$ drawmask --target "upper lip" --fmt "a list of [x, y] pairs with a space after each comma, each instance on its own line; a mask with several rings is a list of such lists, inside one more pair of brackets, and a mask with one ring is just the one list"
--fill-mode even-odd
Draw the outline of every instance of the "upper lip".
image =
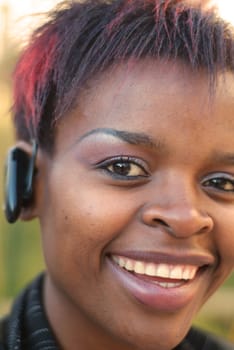
[[108, 255], [113, 255], [125, 257], [134, 260], [146, 262], [150, 263], [151, 262], [156, 264], [165, 263], [163, 264], [178, 265], [182, 264], [185, 265], [192, 265], [200, 267], [207, 265], [214, 265], [216, 261], [215, 257], [212, 254], [203, 252], [192, 252], [188, 251], [188, 252], [183, 251], [183, 253], [173, 252], [169, 252], [135, 251], [116, 251], [111, 253]]

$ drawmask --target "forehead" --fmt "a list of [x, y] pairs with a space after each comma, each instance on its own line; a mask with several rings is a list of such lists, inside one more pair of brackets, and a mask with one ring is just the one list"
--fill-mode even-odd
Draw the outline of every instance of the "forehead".
[[[86, 92], [80, 99], [80, 107], [89, 114], [95, 114], [95, 110], [104, 109], [103, 118], [108, 117], [108, 113], [115, 108], [123, 112], [132, 108], [136, 109], [146, 109], [154, 104], [161, 103], [163, 98], [174, 99], [178, 102], [178, 107], [183, 102], [184, 108], [193, 107], [209, 110], [211, 108], [215, 108], [223, 104], [223, 106], [232, 101], [234, 96], [234, 77], [232, 73], [218, 74], [214, 86], [210, 86], [210, 81], [205, 71], [193, 72], [190, 67], [178, 61], [173, 62], [169, 61], [157, 61], [150, 59], [146, 59], [138, 62], [128, 62], [114, 66], [91, 81]], [[88, 100], [92, 100], [92, 103], [87, 103]]]
[[115, 65], [103, 73], [93, 78], [79, 96], [78, 105], [60, 124], [58, 134], [65, 133], [71, 124], [72, 131], [81, 135], [93, 128], [111, 127], [115, 123], [117, 128], [137, 131], [143, 128], [146, 133], [150, 133], [155, 123], [160, 123], [160, 128], [168, 128], [170, 123], [184, 127], [188, 126], [194, 130], [194, 134], [202, 128], [221, 126], [229, 131], [234, 131], [234, 120], [233, 116], [234, 104], [234, 78], [232, 73], [218, 74], [214, 89], [211, 89], [208, 76], [204, 71], [194, 72], [182, 62], [161, 61], [149, 59], [137, 61], [131, 61]]

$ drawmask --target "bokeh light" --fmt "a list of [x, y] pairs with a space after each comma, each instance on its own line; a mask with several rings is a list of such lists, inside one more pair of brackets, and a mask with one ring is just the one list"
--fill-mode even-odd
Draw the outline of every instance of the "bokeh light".
[[234, 1], [232, 0], [214, 0], [213, 2], [218, 5], [219, 12], [221, 16], [222, 17], [226, 20], [233, 24], [234, 26]]

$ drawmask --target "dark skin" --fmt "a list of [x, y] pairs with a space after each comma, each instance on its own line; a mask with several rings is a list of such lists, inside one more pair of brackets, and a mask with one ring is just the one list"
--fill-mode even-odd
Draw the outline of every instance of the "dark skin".
[[[90, 82], [88, 88], [79, 98], [78, 107], [58, 124], [55, 140], [55, 149], [52, 157], [40, 149], [37, 161], [38, 173], [35, 185], [35, 201], [33, 206], [22, 213], [22, 219], [40, 218], [43, 247], [47, 268], [44, 290], [45, 309], [57, 339], [63, 349], [97, 350], [101, 349], [126, 350], [171, 350], [181, 341], [187, 332], [195, 315], [204, 303], [216, 290], [232, 271], [234, 264], [234, 140], [233, 136], [234, 82], [231, 74], [227, 74], [225, 82], [220, 78], [215, 96], [210, 98], [206, 73], [194, 73], [181, 63], [166, 63], [144, 60], [129, 68], [121, 65], [113, 68]], [[152, 260], [172, 265], [196, 266], [196, 274], [190, 281], [170, 289], [156, 284], [151, 280], [145, 282], [140, 275], [133, 276], [113, 261], [113, 257], [127, 257], [148, 263]], [[151, 289], [158, 295], [152, 296]], [[142, 289], [138, 290], [138, 281]]]

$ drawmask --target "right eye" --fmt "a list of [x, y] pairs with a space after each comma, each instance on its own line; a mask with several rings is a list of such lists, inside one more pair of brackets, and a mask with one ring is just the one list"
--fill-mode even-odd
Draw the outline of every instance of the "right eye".
[[111, 175], [111, 176], [116, 177], [121, 180], [135, 180], [139, 178], [146, 177], [150, 176], [148, 172], [145, 168], [144, 163], [141, 159], [125, 156], [121, 156], [121, 157], [114, 158], [106, 160], [105, 161], [98, 164], [98, 168], [100, 168], [104, 170]]

